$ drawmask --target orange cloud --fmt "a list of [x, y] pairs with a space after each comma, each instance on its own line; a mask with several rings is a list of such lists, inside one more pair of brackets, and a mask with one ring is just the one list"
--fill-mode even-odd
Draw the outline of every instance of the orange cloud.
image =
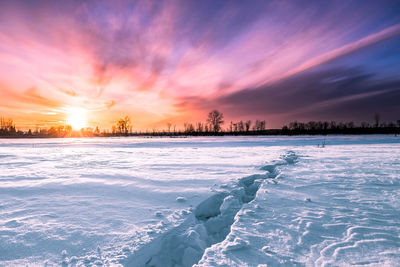
[[271, 1], [267, 3], [210, 3], [206, 1], [163, 2], [134, 1], [72, 3], [68, 1], [53, 3], [40, 2], [12, 3], [0, 3], [0, 79], [4, 85], [0, 87], [0, 94], [5, 101], [0, 107], [2, 113], [12, 115], [17, 109], [39, 113], [46, 117], [46, 112], [56, 112], [57, 116], [49, 114], [49, 121], [63, 120], [63, 108], [68, 107], [85, 107], [89, 112], [91, 124], [109, 127], [118, 116], [131, 115], [137, 128], [147, 128], [173, 119], [179, 121], [191, 118], [201, 118], [209, 107], [203, 103], [259, 86], [272, 83], [355, 52], [361, 49], [399, 35], [400, 24], [390, 26], [399, 21], [385, 17], [391, 6], [375, 4], [358, 6], [358, 12], [343, 12], [355, 3], [331, 4], [311, 4], [307, 9], [294, 2]]

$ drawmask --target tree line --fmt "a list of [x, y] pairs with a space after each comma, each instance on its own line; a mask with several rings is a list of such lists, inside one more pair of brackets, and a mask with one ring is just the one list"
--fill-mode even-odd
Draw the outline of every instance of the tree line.
[[261, 132], [266, 130], [266, 120], [256, 120], [253, 125], [252, 120], [248, 120], [244, 121], [243, 120], [235, 122], [230, 121], [229, 126], [223, 130], [222, 125], [225, 123], [223, 119], [223, 114], [216, 110], [212, 110], [208, 115], [206, 122], [188, 123], [189, 122], [184, 123], [184, 133], [196, 133], [200, 134], [205, 133], [240, 133]]
[[0, 118], [0, 137], [101, 137], [124, 136], [210, 136], [233, 135], [315, 135], [338, 134], [400, 134], [400, 120], [393, 122], [381, 122], [379, 114], [375, 114], [373, 123], [365, 122], [358, 124], [351, 122], [321, 121], [298, 122], [298, 121], [291, 122], [280, 129], [267, 129], [266, 120], [249, 120], [231, 121], [225, 124], [223, 113], [216, 110], [209, 112], [206, 121], [194, 123], [190, 122], [185, 122], [182, 129], [178, 129], [170, 122], [166, 123], [166, 130], [161, 130], [153, 129], [150, 131], [133, 131], [133, 125], [129, 115], [116, 120], [110, 131], [106, 129], [100, 131], [99, 127], [92, 128], [90, 127], [84, 128], [79, 131], [73, 131], [72, 127], [68, 125], [63, 125], [42, 129], [23, 131], [17, 129], [12, 119]]

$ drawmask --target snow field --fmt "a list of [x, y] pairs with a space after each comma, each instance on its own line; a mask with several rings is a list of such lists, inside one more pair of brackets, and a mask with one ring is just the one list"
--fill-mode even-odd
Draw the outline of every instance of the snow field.
[[[268, 171], [266, 174], [258, 174], [245, 177], [240, 179], [237, 186], [229, 190], [222, 190], [200, 203], [194, 210], [190, 217], [186, 219], [184, 223], [162, 235], [134, 253], [124, 264], [128, 266], [191, 266], [196, 264], [201, 258], [206, 248], [216, 243], [223, 241], [230, 232], [231, 226], [234, 222], [236, 214], [240, 211], [243, 205], [253, 200], [261, 184], [264, 179], [275, 179], [279, 172], [277, 167], [289, 164], [293, 164], [297, 158], [295, 152], [290, 152], [285, 155], [282, 160], [261, 169]], [[231, 245], [228, 249], [234, 249], [239, 248], [242, 244], [236, 240], [236, 243]]]
[[270, 266], [400, 266], [400, 194], [400, 145], [377, 144], [375, 145], [328, 146], [323, 149], [316, 149], [312, 147], [306, 147], [296, 150], [299, 159], [295, 166], [283, 170], [274, 184], [268, 180], [261, 184], [254, 200], [243, 207], [238, 214], [229, 234], [225, 240], [207, 249], [198, 265], [203, 266], [256, 266], [261, 263]]
[[[400, 266], [400, 195], [400, 139], [392, 136], [347, 136], [305, 137], [244, 137], [161, 139], [132, 138], [86, 139], [0, 140], [0, 266], [261, 266]], [[325, 141], [325, 148], [316, 147]]]

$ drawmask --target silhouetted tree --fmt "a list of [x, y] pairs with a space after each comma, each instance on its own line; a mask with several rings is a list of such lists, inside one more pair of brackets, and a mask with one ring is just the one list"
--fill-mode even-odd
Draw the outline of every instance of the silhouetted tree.
[[248, 132], [251, 126], [252, 121], [251, 120], [247, 120], [245, 124], [246, 130], [246, 132]]
[[[246, 135], [253, 135], [257, 134], [270, 135], [295, 135], [308, 134], [312, 135], [321, 134], [394, 134], [400, 134], [400, 120], [393, 122], [380, 122], [380, 117], [378, 113], [375, 117], [375, 124], [370, 124], [366, 122], [361, 122], [358, 127], [354, 122], [316, 121], [310, 121], [306, 123], [294, 121], [284, 126], [280, 129], [272, 129], [266, 130], [266, 121], [256, 120], [253, 126], [250, 120], [246, 121], [230, 122], [230, 126], [224, 130], [220, 127], [223, 122], [223, 114], [215, 110], [209, 113], [206, 124], [202, 122], [192, 123], [188, 122], [184, 123], [184, 130], [178, 129], [178, 133], [175, 130], [176, 125], [174, 125], [174, 135], [213, 135], [212, 132], [217, 133], [214, 135], [221, 135], [221, 131], [226, 135], [235, 135], [239, 134]], [[32, 136], [39, 137], [77, 137], [81, 136], [85, 137], [98, 136], [112, 136], [106, 129], [100, 133], [99, 127], [94, 128], [84, 128], [79, 131], [72, 131], [71, 125], [56, 125], [48, 129], [36, 127], [35, 133], [30, 129], [26, 131], [17, 130], [12, 119], [8, 119], [0, 118], [0, 136], [11, 137], [28, 137]], [[139, 132], [132, 133], [132, 126], [129, 117], [124, 117], [116, 122], [112, 127], [112, 134], [150, 135], [162, 136], [168, 133], [164, 130], [160, 131], [154, 128], [152, 132], [146, 131], [145, 133]], [[170, 132], [172, 124], [168, 123], [168, 132]], [[251, 127], [254, 132], [249, 131]]]
[[71, 125], [67, 125], [65, 126], [65, 130], [67, 133], [71, 133], [72, 131], [72, 126]]
[[125, 116], [125, 117], [118, 120], [117, 122], [116, 129], [113, 130], [116, 130], [116, 133], [127, 135], [128, 135], [129, 131], [131, 127], [131, 121], [129, 117], [127, 116]]
[[260, 130], [263, 131], [266, 129], [266, 122], [264, 119], [262, 122], [261, 120], [260, 126]]
[[[292, 130], [297, 130], [298, 129], [298, 125], [297, 121], [293, 121], [295, 122], [290, 122], [289, 125], [289, 129]], [[256, 123], [258, 122], [257, 120]]]
[[221, 128], [221, 125], [224, 123], [223, 118], [223, 114], [216, 110], [212, 110], [208, 115], [207, 121], [210, 125], [212, 131], [215, 132], [219, 132]]
[[198, 122], [197, 125], [197, 131], [198, 133], [202, 133], [204, 129], [203, 124], [204, 123]]
[[168, 132], [170, 133], [171, 128], [172, 124], [173, 123], [168, 122], [167, 125]]
[[62, 136], [64, 132], [64, 127], [65, 126], [61, 125], [57, 127], [58, 136]]
[[16, 131], [14, 123], [12, 119], [11, 118], [7, 119], [6, 119], [2, 117], [0, 119], [0, 130], [5, 133], [12, 134], [14, 134]]
[[189, 123], [185, 122], [184, 125], [184, 132], [186, 133], [190, 133], [195, 132], [195, 129], [192, 123]]
[[55, 127], [51, 127], [48, 131], [48, 135], [51, 137], [56, 137], [58, 136], [57, 129]]
[[379, 127], [380, 119], [380, 114], [379, 113], [375, 113], [374, 117], [375, 121], [375, 127], [378, 128]]
[[351, 128], [350, 129], [354, 128], [354, 122], [348, 122], [347, 124], [347, 128]]
[[240, 132], [244, 132], [244, 125], [243, 121], [239, 121], [238, 124], [238, 131]]
[[[261, 121], [260, 120], [256, 120], [254, 127], [253, 125], [253, 130], [256, 131], [264, 131], [266, 127], [266, 123], [265, 120]], [[295, 122], [294, 123], [290, 123], [290, 128], [296, 129], [295, 128], [297, 127], [297, 122]], [[296, 124], [295, 127], [293, 124], [295, 123]]]

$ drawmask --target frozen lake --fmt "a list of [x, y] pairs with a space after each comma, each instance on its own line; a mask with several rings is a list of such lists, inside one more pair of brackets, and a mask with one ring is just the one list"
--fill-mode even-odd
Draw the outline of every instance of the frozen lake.
[[[256, 266], [260, 264], [271, 266], [335, 266], [339, 265], [388, 266], [400, 266], [400, 137], [377, 135], [375, 136], [255, 137], [153, 138], [29, 139], [0, 139], [0, 266], [93, 266], [193, 266]], [[326, 142], [325, 147], [317, 147]]]

